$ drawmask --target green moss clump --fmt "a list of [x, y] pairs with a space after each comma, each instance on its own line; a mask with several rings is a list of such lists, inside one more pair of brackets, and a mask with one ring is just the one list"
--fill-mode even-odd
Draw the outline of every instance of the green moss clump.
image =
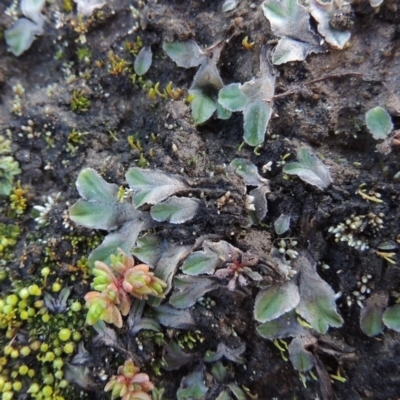
[[16, 225], [9, 224], [5, 224], [1, 223], [0, 226], [0, 255], [3, 260], [9, 260], [11, 255], [9, 253], [16, 244], [18, 238], [20, 234], [20, 228]]
[[72, 111], [77, 112], [86, 112], [89, 110], [90, 104], [90, 100], [86, 97], [85, 96], [82, 90], [74, 90], [72, 96], [71, 103], [71, 107]]
[[[52, 295], [44, 292], [45, 286], [33, 284], [26, 286], [26, 282], [14, 280], [12, 292], [0, 297], [0, 392], [8, 391], [12, 399], [16, 398], [20, 392], [30, 393], [33, 398], [42, 399], [74, 400], [82, 397], [79, 391], [65, 379], [63, 366], [69, 362], [80, 340], [92, 334], [82, 329], [85, 317], [85, 310], [81, 307], [75, 307], [80, 301], [68, 298], [70, 293], [69, 289], [64, 289], [59, 295]], [[18, 331], [24, 334], [17, 335]]]
[[20, 174], [21, 170], [17, 161], [16, 162], [12, 156], [3, 156], [11, 152], [11, 141], [0, 135], [0, 195], [4, 195], [8, 196], [11, 192], [13, 185], [13, 180], [14, 176]]

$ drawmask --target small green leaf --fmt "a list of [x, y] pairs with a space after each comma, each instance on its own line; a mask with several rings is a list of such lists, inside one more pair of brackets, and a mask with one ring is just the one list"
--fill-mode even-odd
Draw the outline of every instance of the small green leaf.
[[167, 54], [178, 66], [186, 68], [194, 67], [202, 64], [207, 61], [207, 57], [199, 47], [194, 40], [191, 40], [183, 42], [163, 42], [163, 49]]
[[232, 10], [237, 6], [238, 2], [238, 0], [225, 0], [223, 4], [222, 9], [223, 12], [227, 12]]
[[231, 400], [231, 396], [230, 398], [228, 391], [226, 390], [222, 390], [224, 391], [220, 392], [218, 396], [215, 400]]
[[131, 335], [135, 335], [137, 333], [142, 330], [148, 330], [156, 332], [161, 332], [162, 330], [160, 325], [154, 319], [145, 317], [140, 319], [137, 324], [135, 324], [129, 332]]
[[395, 251], [397, 250], [399, 246], [393, 241], [384, 241], [386, 242], [382, 242], [376, 247], [380, 250], [387, 251]]
[[383, 2], [383, 0], [370, 0], [370, 3], [371, 7], [376, 8], [380, 6]]
[[[343, 324], [343, 320], [336, 310], [336, 306], [332, 302], [331, 298], [325, 297], [325, 293], [321, 292], [314, 293], [315, 299], [311, 293], [307, 296], [300, 291], [300, 296], [301, 300], [299, 305], [297, 311], [306, 321], [310, 323], [315, 330], [322, 334], [325, 334], [330, 326], [335, 327], [341, 327]], [[320, 289], [312, 289], [308, 289], [315, 291]]]
[[202, 274], [213, 274], [216, 268], [222, 266], [225, 262], [231, 261], [230, 254], [239, 250], [235, 248], [225, 241], [213, 242], [205, 240], [203, 244], [203, 251], [194, 252], [186, 259], [181, 268], [184, 273], [188, 275], [194, 276]]
[[156, 265], [165, 250], [167, 245], [165, 241], [161, 236], [157, 235], [146, 235], [137, 240], [137, 243], [132, 252], [133, 255], [143, 262], [153, 267]]
[[141, 76], [145, 74], [149, 69], [152, 63], [152, 53], [151, 48], [146, 46], [141, 49], [136, 58], [134, 64], [134, 70], [137, 75]]
[[199, 400], [203, 399], [208, 390], [204, 383], [204, 366], [199, 366], [190, 374], [182, 379], [180, 386], [177, 392], [177, 400]]
[[115, 210], [111, 207], [108, 208], [104, 203], [99, 203], [89, 202], [85, 200], [78, 200], [69, 210], [69, 214], [72, 221], [83, 226], [94, 229], [112, 229], [116, 227], [116, 222], [113, 215]]
[[272, 57], [274, 65], [280, 65], [288, 62], [295, 61], [301, 61], [305, 60], [308, 55], [315, 49], [317, 49], [317, 46], [302, 42], [289, 38], [284, 38], [280, 39], [273, 53], [273, 57]]
[[[162, 280], [167, 283], [167, 288], [163, 291], [166, 296], [172, 288], [172, 280], [178, 268], [178, 264], [187, 257], [192, 248], [193, 247], [189, 245], [185, 246], [177, 244], [171, 243], [167, 243], [167, 246], [156, 266], [154, 272], [156, 276]], [[158, 298], [153, 298], [148, 302], [153, 306], [157, 306], [161, 303], [161, 299], [157, 297]], [[170, 299], [169, 303], [175, 306]]]
[[246, 185], [251, 186], [259, 186], [268, 185], [269, 181], [267, 179], [263, 178], [258, 174], [258, 170], [256, 166], [248, 160], [238, 158], [235, 159], [228, 165], [235, 170], [233, 171], [239, 176], [244, 179]]
[[308, 31], [309, 29], [309, 16], [306, 8], [297, 1], [299, 0], [265, 0], [261, 5], [263, 13], [270, 23], [272, 31], [279, 36], [294, 37], [300, 41], [307, 41], [311, 35]]
[[306, 350], [306, 345], [308, 345], [310, 340], [308, 337], [301, 337], [297, 338], [294, 338], [289, 346], [289, 356], [292, 363], [295, 369], [301, 372], [304, 372], [309, 370], [313, 367], [315, 362], [314, 357], [312, 353]]
[[179, 329], [191, 329], [196, 326], [195, 322], [191, 314], [190, 310], [179, 310], [175, 308], [168, 304], [165, 304], [158, 307], [154, 308], [155, 318], [159, 323], [167, 327]]
[[216, 100], [209, 96], [206, 92], [201, 89], [192, 89], [188, 92], [193, 95], [193, 99], [191, 102], [191, 106], [192, 114], [195, 124], [197, 125], [201, 124], [210, 119], [213, 114], [217, 108], [217, 104]]
[[136, 208], [140, 207], [144, 204], [157, 204], [173, 194], [186, 188], [186, 185], [184, 184], [179, 176], [171, 175], [161, 171], [156, 170], [152, 171], [133, 167], [128, 170], [125, 176], [130, 187], [134, 190], [133, 203]]
[[290, 225], [290, 221], [291, 217], [289, 215], [281, 214], [279, 218], [274, 222], [274, 225], [275, 231], [277, 235], [281, 235], [287, 231], [289, 229]]
[[90, 268], [93, 268], [95, 261], [102, 261], [108, 265], [110, 264], [110, 256], [118, 253], [118, 249], [122, 249], [126, 254], [130, 254], [131, 250], [135, 243], [140, 231], [146, 227], [146, 222], [139, 220], [134, 220], [126, 222], [120, 229], [107, 235], [101, 244], [91, 252], [88, 259]]
[[247, 397], [245, 392], [237, 385], [233, 383], [231, 383], [226, 386], [231, 390], [232, 394], [233, 393], [237, 400], [247, 400]]
[[332, 288], [316, 273], [315, 266], [315, 262], [311, 263], [308, 257], [303, 253], [297, 257], [294, 264], [295, 269], [299, 271], [300, 275], [299, 287], [300, 297], [300, 301], [296, 309], [297, 313], [303, 318], [317, 331], [322, 334], [325, 334], [330, 326], [335, 327], [341, 327], [343, 323], [343, 318], [336, 312], [335, 294]]
[[196, 213], [198, 208], [201, 202], [197, 199], [173, 196], [169, 198], [163, 202], [153, 206], [150, 211], [151, 217], [155, 220], [159, 222], [167, 221], [174, 224], [179, 224], [187, 221], [193, 218]]
[[202, 274], [212, 274], [219, 263], [219, 259], [218, 254], [214, 252], [206, 246], [205, 250], [192, 253], [184, 262], [181, 268], [185, 274], [194, 276]]
[[254, 210], [249, 210], [249, 215], [254, 225], [255, 224], [259, 224], [265, 217], [268, 211], [268, 207], [266, 198], [266, 194], [270, 193], [269, 185], [263, 185], [254, 189], [249, 192], [249, 196], [253, 198], [252, 205], [254, 206]]
[[195, 304], [198, 299], [208, 292], [215, 289], [219, 287], [219, 283], [215, 279], [199, 277], [195, 277], [189, 276], [181, 275], [174, 278], [174, 290], [168, 302], [173, 306], [179, 309], [183, 309], [188, 308]]
[[297, 0], [286, 0], [282, 1], [276, 0], [271, 0], [262, 2], [262, 9], [265, 16], [269, 21], [274, 32], [280, 32], [288, 28], [284, 27], [289, 24], [291, 19], [296, 16], [296, 7]]
[[25, 17], [29, 18], [37, 24], [39, 25], [43, 24], [43, 17], [40, 13], [46, 1], [47, 0], [22, 0], [20, 3], [21, 10]]
[[163, 400], [164, 398], [165, 389], [163, 388], [153, 388], [152, 391], [152, 400]]
[[218, 51], [216, 47], [214, 52], [210, 53], [214, 56], [208, 60], [208, 62], [200, 66], [194, 78], [191, 86], [189, 92], [193, 89], [199, 89], [207, 93], [211, 97], [215, 98], [215, 102], [217, 102], [218, 95], [218, 91], [224, 86], [218, 69], [216, 66], [216, 62], [219, 57], [220, 47]]
[[366, 114], [366, 123], [367, 127], [375, 139], [385, 139], [390, 133], [393, 129], [393, 124], [390, 116], [387, 111], [383, 108], [379, 106], [369, 110]]
[[233, 348], [228, 347], [221, 342], [218, 345], [216, 352], [208, 350], [203, 358], [203, 361], [212, 363], [221, 359], [224, 357], [227, 360], [237, 363], [244, 363], [246, 359], [242, 356], [246, 349], [246, 346], [243, 342], [239, 347]]
[[[211, 369], [211, 373], [218, 383], [223, 384], [228, 379], [229, 375], [227, 368], [222, 364], [223, 363], [219, 361], [214, 363], [213, 362]], [[229, 396], [228, 395], [228, 400], [229, 400]]]
[[400, 304], [397, 304], [388, 308], [387, 308], [383, 315], [383, 321], [386, 326], [391, 329], [397, 332], [400, 332]]
[[365, 312], [361, 320], [361, 328], [364, 333], [368, 336], [372, 337], [380, 334], [383, 330], [383, 324], [382, 320], [383, 314], [382, 310], [376, 309], [370, 309], [367, 313]]
[[[215, 64], [219, 56], [219, 51], [215, 48], [214, 57], [200, 67], [195, 76], [192, 84], [189, 90], [189, 92], [193, 97], [191, 104], [192, 115], [196, 125], [203, 123], [209, 119], [217, 109], [218, 105], [217, 98], [219, 89], [223, 87], [223, 83], [218, 70]], [[225, 119], [227, 115], [225, 111], [220, 110], [219, 115]]]
[[363, 333], [370, 337], [376, 336], [382, 332], [384, 327], [383, 321], [383, 317], [387, 304], [387, 295], [382, 293], [374, 293], [367, 299], [364, 306], [361, 310], [360, 315], [360, 326]]
[[338, 30], [333, 27], [331, 22], [334, 16], [341, 12], [343, 3], [335, 2], [337, 1], [322, 2], [315, 0], [310, 0], [309, 5], [309, 11], [312, 16], [318, 23], [317, 30], [325, 38], [326, 42], [330, 44], [337, 49], [343, 49], [345, 45], [351, 37], [351, 32], [348, 30]]
[[271, 116], [272, 110], [270, 106], [261, 100], [258, 100], [251, 103], [246, 106], [243, 112], [244, 116], [244, 139], [247, 144], [251, 146], [257, 146], [263, 143], [264, 141], [267, 126]]
[[218, 101], [221, 106], [233, 112], [238, 111], [243, 111], [249, 99], [247, 97], [240, 89], [241, 85], [238, 83], [234, 83], [223, 87], [219, 92], [218, 97]]
[[89, 168], [81, 171], [76, 182], [77, 189], [83, 199], [79, 200], [70, 208], [69, 213], [71, 220], [88, 228], [97, 229], [113, 230], [127, 221], [135, 218], [138, 214], [130, 204], [120, 202], [117, 197], [118, 189], [117, 185], [108, 183], [94, 170]]
[[291, 162], [287, 164], [283, 167], [283, 172], [290, 175], [295, 175], [299, 176], [302, 180], [321, 189], [325, 189], [330, 185], [331, 181], [329, 171], [321, 161], [314, 155], [305, 148], [299, 149], [297, 154], [298, 162]]
[[221, 104], [217, 103], [217, 117], [222, 120], [226, 120], [230, 118], [232, 116], [232, 112], [222, 107]]
[[281, 285], [272, 286], [267, 289], [260, 291], [257, 296], [255, 301], [254, 314], [255, 319], [260, 322], [266, 322], [278, 318], [285, 313], [295, 308], [298, 304], [300, 300], [299, 291], [296, 285], [290, 281], [288, 281]]
[[83, 199], [90, 201], [90, 200], [97, 201], [110, 201], [110, 199], [116, 198], [118, 191], [118, 186], [114, 184], [107, 183], [94, 169], [88, 168], [84, 168], [79, 174], [76, 182], [76, 186], [79, 193]]
[[257, 333], [264, 338], [271, 340], [273, 340], [281, 338], [294, 337], [307, 334], [307, 330], [299, 324], [296, 317], [296, 314], [293, 310], [276, 319], [262, 324], [257, 327]]
[[302, 61], [312, 52], [319, 52], [323, 51], [323, 47], [319, 43], [318, 37], [311, 31], [309, 20], [310, 20], [307, 8], [305, 7], [296, 0], [265, 0], [262, 4], [263, 13], [270, 23], [273, 33], [281, 38], [278, 42], [273, 55], [273, 63], [277, 65], [291, 61]]
[[16, 56], [20, 56], [24, 52], [29, 49], [35, 39], [35, 35], [41, 34], [42, 29], [38, 25], [31, 21], [25, 18], [21, 18], [14, 24], [12, 28], [5, 30], [4, 35], [6, 41], [10, 51]]
[[[164, 348], [163, 361], [165, 361], [165, 366], [162, 368], [168, 371], [177, 370], [183, 366], [193, 362], [193, 360], [198, 358], [197, 354], [184, 352], [180, 345], [174, 341], [168, 342], [170, 343], [165, 343]], [[181, 319], [181, 315], [176, 315], [177, 319]], [[170, 306], [162, 306], [163, 308]], [[188, 310], [189, 314], [191, 312]]]

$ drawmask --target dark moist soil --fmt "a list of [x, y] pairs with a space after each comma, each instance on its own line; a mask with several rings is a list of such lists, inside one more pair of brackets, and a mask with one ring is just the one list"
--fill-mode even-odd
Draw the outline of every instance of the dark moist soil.
[[[400, 396], [400, 335], [389, 330], [374, 338], [366, 337], [359, 328], [360, 309], [353, 294], [361, 278], [369, 273], [372, 277], [367, 286], [372, 290], [379, 284], [388, 264], [373, 251], [379, 243], [388, 240], [395, 241], [400, 232], [399, 183], [393, 177], [400, 169], [398, 149], [385, 156], [375, 150], [376, 142], [365, 129], [364, 112], [378, 105], [389, 108], [396, 129], [400, 122], [400, 3], [388, 0], [376, 11], [363, 1], [354, 1], [355, 21], [349, 46], [343, 51], [332, 50], [278, 67], [276, 94], [295, 89], [293, 93], [276, 100], [265, 143], [255, 155], [249, 146], [238, 147], [243, 140], [242, 115], [236, 112], [228, 121], [213, 119], [201, 126], [194, 126], [185, 96], [177, 100], [148, 97], [147, 91], [130, 79], [134, 58], [124, 48], [124, 41], [135, 42], [139, 36], [153, 50], [153, 63], [144, 80], [159, 82], [161, 90], [172, 80], [173, 86], [187, 92], [196, 70], [179, 68], [162, 51], [162, 41], [195, 39], [200, 45], [208, 46], [228, 38], [218, 66], [225, 84], [248, 81], [259, 72], [259, 51], [274, 37], [258, 3], [242, 0], [233, 12], [221, 13], [222, 1], [183, 0], [113, 1], [95, 14], [87, 25], [86, 43], [82, 45], [72, 23], [77, 21], [75, 11], [58, 18], [61, 26], [57, 30], [55, 11], [62, 9], [61, 0], [46, 6], [44, 12], [48, 20], [44, 35], [36, 39], [31, 48], [18, 58], [7, 52], [4, 40], [0, 41], [0, 131], [4, 136], [8, 129], [12, 134], [13, 154], [22, 167], [21, 186], [29, 188], [27, 211], [18, 218], [9, 218], [9, 199], [2, 198], [1, 223], [18, 224], [22, 232], [14, 251], [15, 257], [7, 265], [11, 275], [24, 278], [39, 272], [43, 262], [43, 247], [38, 239], [51, 239], [60, 276], [69, 281], [62, 266], [74, 264], [84, 253], [71, 255], [71, 245], [65, 235], [93, 235], [90, 230], [76, 226], [72, 231], [63, 225], [63, 212], [79, 198], [74, 181], [83, 167], [94, 167], [107, 181], [123, 185], [125, 170], [140, 163], [140, 152], [128, 145], [128, 136], [134, 136], [141, 144], [150, 168], [178, 174], [192, 180], [198, 179], [221, 194], [240, 186], [224, 177], [224, 166], [237, 157], [248, 159], [259, 168], [273, 160], [272, 170], [261, 175], [270, 180], [271, 192], [268, 196], [268, 213], [262, 226], [246, 227], [243, 193], [236, 193], [242, 203], [216, 218], [204, 217], [178, 227], [168, 227], [163, 233], [178, 242], [194, 242], [193, 235], [214, 234], [245, 251], [267, 256], [277, 240], [272, 223], [283, 213], [292, 215], [290, 236], [298, 240], [297, 250], [309, 252], [319, 264], [326, 263], [330, 269], [318, 268], [318, 272], [341, 296], [337, 303], [345, 322], [341, 329], [330, 329], [324, 339], [332, 341], [343, 351], [343, 357], [323, 356], [323, 363], [332, 375], [340, 366], [346, 382], [333, 381], [333, 390], [337, 399], [394, 399]], [[312, 399], [321, 397], [319, 383], [308, 376], [305, 388], [290, 362], [285, 362], [274, 344], [256, 335], [253, 308], [257, 288], [251, 286], [232, 292], [219, 290], [206, 295], [217, 303], [211, 310], [197, 303], [191, 311], [204, 342], [198, 341], [193, 352], [201, 354], [222, 342], [232, 349], [245, 342], [244, 364], [229, 363], [231, 381], [246, 387], [260, 399]], [[297, 148], [307, 146], [330, 168], [333, 184], [324, 192], [296, 178], [284, 179], [279, 162], [286, 153], [294, 161]], [[134, 353], [157, 387], [166, 388], [164, 399], [175, 399], [181, 379], [194, 369], [196, 361], [176, 371], [164, 371], [155, 377], [150, 366], [152, 357], [160, 359], [164, 350], [149, 339], [142, 338], [143, 351], [139, 349], [135, 339], [122, 329], [118, 334], [121, 342]], [[367, 231], [365, 237], [371, 249], [361, 252], [334, 240], [328, 229], [355, 214], [371, 213], [384, 213], [382, 229], [376, 232]], [[119, 352], [108, 347], [97, 348], [86, 342], [87, 349], [96, 354], [97, 372], [104, 368], [108, 374], [117, 373], [108, 364]], [[43, 205], [47, 196], [59, 197], [49, 215], [49, 225], [37, 230], [32, 206]], [[91, 100], [88, 112], [73, 112], [70, 105], [73, 90], [80, 90]], [[128, 72], [110, 74], [109, 51], [130, 62]], [[17, 83], [24, 87], [21, 116], [10, 112]], [[368, 202], [356, 193], [361, 183], [368, 189], [381, 194], [382, 203]], [[67, 149], [72, 129], [86, 133], [73, 154]], [[0, 32], [13, 22], [4, 12], [10, 1], [0, 3]], [[88, 290], [87, 282], [73, 284], [72, 297], [81, 299]], [[83, 46], [93, 53], [88, 63], [78, 60], [77, 50]], [[208, 373], [206, 382], [211, 388], [206, 399], [217, 398], [218, 388]], [[164, 329], [167, 341], [186, 332], [173, 329]], [[246, 35], [255, 44], [253, 50], [247, 50], [240, 44]], [[89, 396], [98, 399], [105, 398], [101, 385]], [[132, 15], [130, 3], [140, 11], [139, 18]], [[32, 136], [23, 130], [30, 122], [33, 128]], [[1, 286], [3, 293], [10, 289], [8, 279]], [[327, 77], [305, 86], [301, 83]]]

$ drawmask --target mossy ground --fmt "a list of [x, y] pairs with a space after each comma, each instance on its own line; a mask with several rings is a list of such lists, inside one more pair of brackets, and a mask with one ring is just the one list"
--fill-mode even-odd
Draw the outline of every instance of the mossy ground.
[[[259, 7], [253, 8], [250, 1], [242, 1], [232, 13], [221, 13], [222, 1], [181, 0], [141, 1], [115, 1], [97, 11], [87, 22], [77, 19], [75, 10], [65, 14], [65, 1], [57, 0], [43, 9], [48, 21], [43, 36], [36, 39], [30, 50], [17, 58], [7, 52], [4, 40], [0, 41], [0, 134], [11, 137], [13, 154], [23, 172], [17, 177], [26, 191], [27, 208], [19, 215], [14, 214], [8, 197], [1, 197], [0, 233], [4, 236], [5, 226], [18, 226], [18, 237], [6, 236], [17, 242], [3, 249], [1, 267], [7, 274], [0, 287], [4, 298], [11, 290], [35, 283], [51, 293], [53, 283], [71, 287], [71, 300], [82, 302], [89, 287], [85, 258], [102, 238], [104, 234], [75, 226], [67, 219], [66, 209], [78, 199], [74, 181], [83, 167], [94, 167], [107, 181], [123, 185], [127, 167], [138, 165], [205, 180], [214, 186], [225, 165], [236, 157], [249, 159], [260, 168], [272, 160], [272, 169], [264, 174], [271, 182], [271, 193], [268, 197], [269, 210], [263, 227], [242, 228], [237, 215], [226, 218], [217, 226], [210, 221], [198, 225], [208, 233], [215, 233], [244, 250], [268, 253], [276, 238], [272, 224], [283, 212], [292, 216], [290, 236], [297, 239], [299, 249], [308, 249], [315, 259], [331, 267], [318, 272], [342, 296], [337, 303], [346, 324], [340, 329], [331, 329], [328, 336], [346, 349], [351, 348], [351, 357], [340, 359], [328, 358], [323, 360], [333, 375], [339, 366], [347, 382], [334, 382], [334, 392], [339, 399], [395, 399], [400, 394], [400, 335], [387, 330], [375, 339], [362, 334], [359, 325], [360, 308], [354, 295], [363, 276], [371, 275], [368, 285], [372, 290], [377, 287], [388, 264], [373, 251], [384, 240], [400, 240], [400, 183], [393, 178], [400, 169], [398, 149], [386, 156], [376, 152], [375, 142], [365, 128], [364, 113], [377, 105], [398, 108], [392, 122], [398, 129], [400, 94], [400, 5], [388, 0], [376, 11], [365, 1], [354, 1], [356, 16], [350, 45], [344, 50], [309, 56], [306, 61], [280, 66], [276, 92], [280, 94], [295, 87], [294, 93], [276, 100], [265, 143], [256, 155], [248, 146], [238, 147], [242, 142], [242, 115], [236, 112], [228, 121], [212, 119], [202, 126], [195, 128], [184, 96], [158, 96], [154, 88], [157, 83], [161, 94], [171, 80], [174, 88], [187, 92], [195, 73], [194, 69], [177, 68], [162, 50], [162, 41], [194, 39], [203, 46], [233, 36], [223, 50], [219, 65], [224, 84], [249, 81], [258, 71], [260, 49], [274, 37]], [[290, 363], [283, 360], [279, 351], [273, 344], [256, 336], [252, 312], [256, 290], [231, 294], [227, 291], [211, 292], [208, 297], [217, 303], [210, 310], [198, 303], [192, 310], [200, 334], [194, 350], [200, 353], [222, 342], [235, 347], [242, 342], [246, 343], [245, 364], [229, 366], [232, 379], [263, 399], [315, 399], [319, 392], [318, 383], [309, 377], [306, 388]], [[174, 399], [181, 379], [190, 371], [190, 366], [171, 372], [163, 370], [156, 376], [163, 350], [163, 342], [140, 333], [138, 341], [122, 329], [118, 334], [127, 351], [136, 354], [157, 387], [165, 387], [165, 399]], [[286, 153], [294, 160], [297, 148], [306, 145], [313, 149], [330, 169], [334, 185], [323, 192], [295, 178], [285, 179], [278, 163]], [[327, 230], [355, 214], [371, 213], [383, 213], [383, 229], [365, 233], [371, 249], [361, 252], [333, 239]], [[92, 374], [97, 377], [102, 373], [113, 374], [126, 355], [105, 346], [97, 348], [89, 343], [91, 329], [83, 325], [83, 318], [76, 330], [81, 331], [93, 356]], [[134, 75], [133, 62], [141, 44], [153, 47], [153, 65], [142, 79]], [[44, 205], [49, 195], [54, 199], [43, 226], [38, 226], [34, 205]], [[179, 228], [170, 227], [168, 233], [175, 241], [187, 241], [192, 235], [190, 224]], [[360, 185], [381, 195], [382, 203], [369, 202], [358, 193]], [[4, 13], [9, 1], [0, 3], [0, 32], [11, 25], [11, 18]], [[181, 339], [184, 333], [169, 329], [164, 332], [164, 340]], [[88, 396], [99, 399], [106, 398], [99, 383]], [[246, 35], [255, 43], [254, 50], [245, 49], [241, 42]], [[52, 272], [45, 282], [41, 273], [48, 266]], [[396, 290], [392, 290], [390, 301], [396, 301]], [[325, 75], [326, 79], [303, 85]], [[12, 335], [1, 342], [3, 348]], [[25, 92], [16, 89], [21, 84]]]

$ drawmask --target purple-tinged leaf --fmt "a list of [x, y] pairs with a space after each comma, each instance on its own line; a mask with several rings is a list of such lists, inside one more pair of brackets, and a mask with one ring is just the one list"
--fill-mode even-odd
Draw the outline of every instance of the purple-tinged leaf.
[[183, 309], [188, 308], [195, 304], [198, 299], [203, 296], [210, 291], [217, 289], [220, 285], [217, 280], [212, 278], [198, 277], [180, 275], [174, 278], [174, 290], [169, 300], [170, 304], [179, 309]]
[[302, 326], [298, 323], [295, 312], [291, 310], [291, 312], [284, 314], [279, 318], [262, 324], [257, 327], [257, 331], [259, 335], [267, 339], [272, 340], [283, 338], [292, 337], [303, 336], [308, 334], [308, 331]]
[[155, 314], [155, 319], [161, 324], [167, 327], [179, 329], [193, 329], [196, 325], [191, 314], [190, 310], [179, 310], [167, 304], [154, 308]]
[[310, 323], [315, 330], [324, 335], [330, 326], [335, 327], [341, 327], [343, 324], [343, 320], [336, 310], [335, 295], [333, 290], [316, 272], [316, 263], [311, 261], [303, 252], [295, 260], [294, 267], [300, 274], [299, 288], [300, 296], [300, 301], [296, 309], [297, 313], [309, 323]]
[[168, 371], [176, 370], [188, 364], [198, 360], [200, 358], [199, 354], [195, 353], [185, 353], [181, 347], [175, 342], [171, 342], [165, 346], [165, 353], [163, 357], [165, 364], [162, 368]]

